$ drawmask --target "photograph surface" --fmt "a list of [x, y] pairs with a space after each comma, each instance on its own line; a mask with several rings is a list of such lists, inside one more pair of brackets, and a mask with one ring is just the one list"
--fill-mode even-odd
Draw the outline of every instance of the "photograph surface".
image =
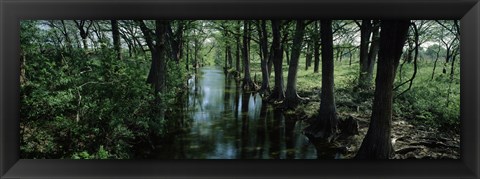
[[25, 159], [460, 159], [460, 20], [384, 20], [380, 19], [348, 20], [281, 20], [275, 19], [253, 20], [20, 20], [20, 158]]

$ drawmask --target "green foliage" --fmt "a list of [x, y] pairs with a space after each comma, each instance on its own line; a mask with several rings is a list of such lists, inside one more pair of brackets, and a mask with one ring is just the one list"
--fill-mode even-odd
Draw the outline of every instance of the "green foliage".
[[74, 153], [71, 158], [74, 159], [108, 159], [110, 156], [109, 152], [104, 149], [103, 145], [101, 145], [96, 153], [92, 154], [90, 154], [86, 151], [83, 151], [78, 153]]
[[[450, 70], [445, 74], [442, 73], [442, 68], [437, 65], [436, 74], [432, 80], [431, 78], [433, 67], [433, 62], [429, 61], [423, 61], [419, 63], [419, 69], [412, 85], [411, 89], [400, 95], [401, 92], [407, 90], [408, 84], [401, 87], [396, 91], [397, 96], [395, 100], [394, 108], [395, 114], [411, 120], [419, 124], [441, 129], [445, 131], [451, 131], [458, 132], [460, 125], [460, 70], [456, 67], [453, 78], [453, 80], [449, 74]], [[403, 67], [404, 75], [403, 80], [409, 79], [413, 71], [412, 64], [407, 64]], [[395, 85], [399, 85], [401, 83], [399, 74], [398, 73]], [[459, 67], [460, 66], [459, 62], [456, 62], [455, 66]], [[450, 65], [445, 68], [449, 69]]]
[[[135, 146], [150, 146], [152, 138], [159, 137], [169, 132], [168, 121], [176, 119], [175, 114], [184, 97], [187, 79], [190, 75], [195, 57], [202, 66], [215, 65], [224, 66], [226, 45], [231, 45], [234, 61], [236, 50], [236, 35], [241, 35], [242, 24], [235, 21], [185, 21], [184, 48], [189, 48], [189, 61], [190, 71], [185, 70], [186, 55], [178, 62], [167, 58], [166, 90], [160, 96], [161, 100], [158, 104], [153, 93], [153, 88], [146, 81], [150, 66], [150, 52], [134, 53], [127, 56], [124, 52], [121, 61], [116, 55], [106, 33], [111, 33], [101, 27], [97, 32], [101, 37], [96, 38], [90, 33], [93, 48], [83, 49], [81, 40], [78, 36], [78, 30], [72, 21], [65, 21], [65, 30], [60, 21], [30, 21], [22, 20], [20, 24], [21, 58], [25, 60], [21, 67], [25, 72], [25, 79], [21, 81], [20, 98], [21, 158], [58, 158], [91, 159], [130, 158], [135, 155]], [[451, 63], [445, 63], [446, 47], [437, 38], [448, 34], [447, 30], [438, 30], [421, 37], [428, 37], [434, 44], [420, 50], [418, 74], [414, 80], [411, 89], [407, 90], [408, 84], [395, 90], [394, 111], [394, 119], [400, 118], [410, 120], [418, 124], [446, 130], [459, 131], [460, 100], [459, 59], [455, 64], [453, 79], [450, 75]], [[340, 59], [335, 59], [335, 98], [339, 112], [361, 113], [366, 117], [370, 113], [374, 88], [358, 90], [355, 88], [359, 74], [358, 50], [353, 50], [348, 54], [339, 55]], [[302, 51], [297, 76], [297, 89], [300, 96], [310, 98], [318, 104], [321, 85], [321, 66], [318, 73], [313, 73], [313, 62], [309, 69], [305, 71], [305, 56]], [[358, 29], [353, 21], [336, 21], [333, 26], [339, 31], [335, 35], [335, 48], [355, 48], [355, 34]], [[260, 67], [259, 46], [256, 40], [252, 40], [250, 54], [251, 75], [258, 84], [262, 80]], [[401, 70], [397, 70], [396, 86], [408, 79], [413, 73], [413, 64], [406, 63]], [[286, 34], [292, 34], [295, 26], [291, 23], [284, 27]], [[432, 80], [433, 64], [438, 50], [439, 60]], [[288, 66], [284, 56], [283, 68], [284, 78], [288, 77]], [[152, 21], [146, 21], [146, 25], [153, 29], [155, 25]], [[251, 36], [256, 39], [256, 30], [254, 25]], [[273, 72], [270, 81], [270, 87], [274, 86]], [[131, 27], [124, 28], [135, 28], [136, 24], [130, 21]], [[133, 45], [132, 49], [146, 48]], [[353, 61], [349, 61], [349, 54], [353, 56]], [[226, 30], [230, 33], [229, 37], [225, 37]], [[309, 35], [314, 30], [309, 27]]]
[[166, 99], [162, 104], [155, 104], [152, 87], [145, 82], [150, 65], [149, 61], [145, 61], [139, 56], [125, 57], [121, 60], [117, 59], [115, 52], [111, 46], [104, 44], [98, 49], [66, 48], [65, 43], [42, 43], [51, 39], [50, 33], [53, 29], [37, 29], [37, 21], [22, 21], [21, 28], [22, 50], [25, 51], [26, 59], [25, 73], [26, 79], [21, 85], [21, 158], [59, 158], [88, 159], [123, 158], [131, 158], [135, 155], [133, 146], [142, 142], [148, 143], [152, 135], [162, 135], [164, 118], [157, 118], [158, 110], [175, 103], [185, 84], [187, 71], [171, 59], [168, 63], [167, 85], [169, 89], [167, 93], [161, 96]]

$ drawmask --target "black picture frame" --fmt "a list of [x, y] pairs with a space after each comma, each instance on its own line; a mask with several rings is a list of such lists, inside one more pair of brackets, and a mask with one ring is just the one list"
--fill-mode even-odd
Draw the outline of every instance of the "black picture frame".
[[[214, 178], [480, 178], [479, 150], [479, 96], [480, 23], [480, 3], [476, 0], [321, 0], [137, 0], [0, 0], [0, 156], [0, 178]], [[364, 18], [385, 19], [461, 19], [461, 160], [379, 160], [375, 161], [363, 160], [41, 160], [19, 159], [19, 50], [19, 20], [26, 19], [261, 19], [263, 18], [286, 19], [319, 19], [323, 18], [340, 19], [360, 19]]]

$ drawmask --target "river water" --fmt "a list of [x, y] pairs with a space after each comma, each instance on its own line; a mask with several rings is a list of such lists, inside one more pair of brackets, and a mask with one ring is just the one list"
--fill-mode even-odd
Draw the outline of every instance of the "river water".
[[227, 77], [221, 67], [204, 67], [199, 69], [199, 73], [188, 81], [189, 90], [188, 97], [184, 103], [182, 112], [170, 115], [178, 116], [178, 119], [169, 119], [179, 121], [174, 127], [183, 129], [170, 133], [168, 137], [163, 138], [156, 142], [151, 158], [164, 159], [313, 159], [317, 158], [315, 147], [311, 145], [301, 131], [305, 127], [302, 121], [297, 121], [284, 116], [282, 111], [275, 109], [269, 104], [263, 103], [259, 93], [242, 93], [240, 86], [233, 77]]

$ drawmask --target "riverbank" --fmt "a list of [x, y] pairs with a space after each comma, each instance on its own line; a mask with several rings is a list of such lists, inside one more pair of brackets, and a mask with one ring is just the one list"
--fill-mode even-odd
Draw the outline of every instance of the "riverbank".
[[[392, 142], [395, 152], [393, 159], [460, 159], [460, 135], [448, 130], [448, 132], [426, 126], [414, 121], [410, 121], [401, 116], [394, 116], [392, 123]], [[337, 101], [338, 120], [344, 120], [351, 118], [358, 122], [358, 134], [351, 136], [346, 136], [340, 135], [334, 142], [333, 147], [341, 149], [344, 158], [353, 158], [360, 146], [363, 139], [367, 132], [371, 114], [371, 110], [366, 110], [368, 105], [367, 102], [357, 106], [351, 103], [344, 101]], [[318, 118], [316, 117], [320, 104], [320, 100], [318, 95], [309, 95], [310, 100], [301, 104], [294, 110], [287, 110], [283, 112], [292, 116], [298, 116], [297, 120], [301, 120], [310, 123]]]
[[[459, 129], [455, 129], [455, 125], [447, 124], [442, 124], [443, 121], [435, 121], [435, 117], [431, 115], [420, 114], [417, 112], [424, 109], [411, 110], [417, 106], [411, 105], [404, 105], [409, 103], [407, 97], [399, 97], [394, 104], [392, 127], [392, 142], [395, 152], [394, 159], [460, 159], [460, 140]], [[336, 139], [334, 144], [329, 146], [340, 149], [338, 150], [343, 154], [343, 158], [353, 158], [361, 144], [362, 141], [367, 132], [370, 120], [374, 89], [363, 90], [357, 90], [351, 87], [355, 83], [358, 64], [349, 64], [340, 62], [336, 65], [335, 76], [335, 93], [338, 119], [341, 120], [352, 118], [358, 123], [358, 134], [351, 136], [342, 136]], [[312, 73], [311, 70], [298, 70], [297, 87], [299, 96], [306, 99], [293, 110], [282, 109], [284, 114], [295, 118], [308, 124], [315, 120], [320, 105], [321, 75], [321, 71], [317, 73]], [[415, 81], [415, 86], [429, 85], [428, 79], [430, 68], [419, 73], [419, 80]], [[261, 76], [261, 72], [257, 65], [253, 65], [252, 72], [255, 76]], [[284, 77], [288, 76], [288, 68], [284, 68]], [[261, 85], [261, 78], [256, 78], [257, 85]], [[273, 87], [273, 79], [270, 79], [270, 86]], [[423, 98], [418, 100], [420, 101], [429, 96], [419, 96]], [[276, 104], [277, 107], [281, 108], [281, 104]], [[437, 100], [438, 96], [430, 99]]]

